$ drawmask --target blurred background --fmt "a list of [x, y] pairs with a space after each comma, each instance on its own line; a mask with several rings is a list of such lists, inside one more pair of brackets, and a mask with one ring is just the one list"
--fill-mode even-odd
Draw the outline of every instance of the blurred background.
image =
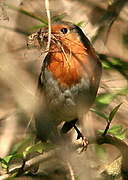
[[[30, 138], [34, 131], [33, 126], [32, 116], [34, 105], [34, 100], [37, 86], [38, 76], [40, 71], [43, 54], [40, 49], [37, 48], [27, 49], [27, 41], [28, 35], [39, 30], [40, 27], [44, 27], [47, 23], [47, 19], [44, 0], [0, 0], [0, 73], [0, 157], [4, 157], [10, 154], [19, 142], [26, 143], [25, 139]], [[96, 101], [93, 107], [95, 109], [96, 113], [91, 111], [87, 114], [83, 122], [85, 133], [89, 136], [94, 135], [97, 130], [104, 129], [106, 125], [106, 122], [97, 112], [101, 112], [108, 115], [112, 111], [114, 107], [122, 103], [112, 122], [112, 126], [116, 125], [121, 128], [120, 131], [126, 130], [128, 126], [128, 96], [128, 87], [127, 83], [128, 77], [128, 0], [49, 0], [52, 21], [63, 20], [70, 21], [80, 26], [92, 43], [101, 60], [103, 68], [103, 73]], [[82, 180], [101, 179], [96, 172], [100, 170], [119, 156], [118, 150], [110, 145], [105, 145], [100, 148], [97, 146], [90, 146], [86, 153], [79, 155], [74, 153], [70, 159], [73, 167], [78, 179]], [[56, 160], [48, 170], [43, 173], [50, 172], [40, 179], [70, 179], [65, 172], [58, 170], [58, 165], [54, 167]], [[25, 177], [21, 177], [23, 180]], [[125, 139], [127, 136], [126, 132]]]

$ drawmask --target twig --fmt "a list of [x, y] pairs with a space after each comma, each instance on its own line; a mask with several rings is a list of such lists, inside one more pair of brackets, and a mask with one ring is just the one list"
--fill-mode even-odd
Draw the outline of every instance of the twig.
[[5, 174], [3, 171], [3, 176], [1, 171], [1, 173], [0, 180], [3, 180], [12, 176], [12, 174], [14, 174], [15, 172], [16, 176], [19, 175], [20, 172], [20, 175], [25, 174], [23, 173], [29, 170], [35, 165], [41, 163], [39, 162], [44, 162], [52, 159], [55, 155], [57, 151], [58, 150], [54, 151], [56, 150], [50, 150], [49, 152], [45, 152], [42, 154], [38, 155], [33, 158], [29, 160], [24, 163], [24, 168], [22, 168], [23, 166], [23, 164], [17, 165], [9, 170], [9, 174]]
[[67, 161], [67, 163], [69, 170], [71, 178], [71, 180], [75, 180], [75, 177], [73, 169], [70, 163]]
[[47, 44], [46, 51], [48, 51], [46, 54], [46, 56], [49, 51], [51, 39], [51, 20], [50, 11], [49, 4], [49, 0], [45, 0], [45, 6], [48, 20], [48, 40]]
[[109, 121], [107, 124], [107, 125], [102, 135], [103, 136], [105, 136], [107, 133], [110, 127], [111, 122]]
[[[128, 155], [127, 157], [128, 151], [128, 144], [125, 142], [117, 138], [112, 135], [108, 135], [103, 136], [99, 134], [95, 135], [97, 136], [92, 137], [88, 137], [89, 144], [100, 144], [98, 145], [105, 144], [110, 144], [116, 147], [121, 152], [122, 160], [120, 162], [119, 166], [121, 170], [121, 174], [125, 180], [125, 177], [128, 175], [124, 173], [128, 171]], [[45, 162], [47, 162], [54, 158], [57, 154], [61, 154], [58, 152], [62, 151], [61, 147], [53, 150], [53, 149], [48, 152], [46, 152], [40, 155], [36, 156], [33, 158], [27, 161], [26, 162], [23, 169], [22, 169], [22, 173], [20, 170], [20, 175], [24, 174], [26, 171], [31, 170], [31, 167], [42, 162], [45, 167]], [[0, 179], [4, 180], [4, 177], [11, 177], [12, 174], [17, 172], [17, 176], [18, 174], [18, 170], [22, 168], [22, 165], [21, 163], [20, 165], [16, 165], [16, 166], [9, 170], [9, 174], [5, 174], [1, 175]], [[83, 145], [79, 144], [76, 144], [72, 146], [73, 150], [74, 151], [81, 147]], [[74, 173], [72, 169], [68, 163], [68, 166], [70, 170], [70, 174], [72, 178], [72, 180], [74, 180]], [[111, 171], [115, 172], [114, 171], [114, 167], [113, 166]], [[120, 174], [120, 172], [116, 172], [119, 174]], [[102, 173], [101, 174], [102, 176]]]

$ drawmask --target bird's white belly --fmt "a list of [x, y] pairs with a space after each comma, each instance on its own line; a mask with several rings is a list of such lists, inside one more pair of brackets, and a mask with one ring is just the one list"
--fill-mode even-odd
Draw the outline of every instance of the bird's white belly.
[[46, 81], [45, 82], [45, 94], [46, 102], [48, 106], [51, 113], [52, 113], [53, 119], [57, 121], [57, 123], [61, 122], [62, 121], [70, 121], [74, 119], [79, 118], [80, 115], [81, 117], [81, 113], [85, 113], [89, 108], [90, 104], [92, 104], [91, 97], [89, 91], [90, 86], [90, 82], [84, 79], [81, 79], [80, 83], [76, 84], [70, 88], [64, 88], [60, 87], [59, 83], [54, 79], [53, 78], [50, 73], [45, 75], [48, 75], [46, 76], [45, 77]]

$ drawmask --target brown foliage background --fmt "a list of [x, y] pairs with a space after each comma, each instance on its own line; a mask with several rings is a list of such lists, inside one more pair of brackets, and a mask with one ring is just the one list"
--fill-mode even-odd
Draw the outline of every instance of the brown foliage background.
[[[0, 156], [3, 157], [9, 154], [13, 148], [14, 144], [28, 136], [30, 131], [26, 128], [31, 118], [34, 106], [34, 101], [38, 77], [40, 71], [42, 56], [39, 49], [27, 49], [26, 43], [27, 39], [27, 34], [36, 31], [31, 28], [42, 23], [33, 18], [8, 7], [7, 4], [23, 9], [43, 19], [47, 20], [45, 9], [44, 0], [0, 0], [0, 43], [1, 41], [0, 50]], [[55, 0], [50, 0], [50, 8], [52, 17], [60, 14], [65, 13], [64, 20], [70, 21], [77, 24], [82, 21], [82, 29], [91, 41], [96, 37], [95, 41], [92, 41], [95, 48], [98, 54], [103, 54], [107, 57], [107, 61], [111, 62], [113, 58], [120, 58], [122, 62], [127, 63], [128, 59], [128, 3], [120, 4], [117, 10], [118, 15], [113, 21], [112, 27], [110, 24], [108, 6], [115, 1], [113, 0]], [[119, 66], [119, 69], [113, 68], [104, 69], [98, 94], [107, 93], [111, 95], [115, 93], [117, 95], [113, 98], [107, 97], [109, 102], [104, 108], [103, 103], [101, 110], [107, 113], [111, 111], [116, 105], [122, 102], [119, 112], [116, 115], [113, 124], [121, 124], [127, 128], [128, 124], [127, 118], [128, 116], [128, 100], [126, 91], [122, 91], [127, 88], [128, 68], [124, 66], [123, 74]], [[85, 153], [80, 156], [75, 154], [71, 156], [71, 162], [76, 173], [80, 180], [89, 179], [94, 179], [98, 178], [94, 170], [100, 169], [105, 164], [112, 162], [119, 154], [116, 148], [107, 145], [107, 152], [103, 158], [100, 158], [96, 155], [94, 146]], [[84, 131], [89, 135], [93, 135], [97, 129], [104, 129], [105, 125], [105, 121], [94, 113], [89, 112], [84, 121]], [[63, 173], [57, 174], [57, 175], [53, 173], [51, 177], [53, 180], [58, 178], [63, 179], [64, 177]], [[102, 17], [108, 12], [108, 15], [105, 21], [101, 21]], [[116, 11], [116, 5], [111, 11]], [[102, 31], [98, 31], [100, 27]], [[53, 169], [53, 165], [50, 170]]]

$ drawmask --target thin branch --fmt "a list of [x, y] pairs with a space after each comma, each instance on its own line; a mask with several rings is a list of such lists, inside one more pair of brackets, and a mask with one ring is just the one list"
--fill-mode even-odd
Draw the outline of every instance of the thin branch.
[[110, 127], [111, 122], [108, 122], [106, 127], [103, 133], [103, 135], [104, 137], [107, 133]]
[[[16, 165], [12, 168], [9, 170], [9, 174], [5, 174], [5, 173], [4, 171], [2, 175], [2, 171], [1, 173], [0, 180], [3, 180], [12, 176], [12, 174], [14, 174], [15, 172], [16, 176], [18, 176], [20, 172], [20, 175], [24, 174], [26, 171], [31, 170], [31, 169], [33, 166], [42, 162], [48, 161], [52, 159], [53, 159], [53, 158], [55, 155], [57, 151], [58, 150], [54, 151], [56, 150], [50, 150], [49, 152], [45, 152], [42, 154], [36, 156], [29, 160], [24, 163], [24, 168], [22, 168], [23, 166], [23, 164]], [[45, 162], [44, 165], [45, 167]]]
[[[49, 4], [49, 0], [45, 0], [45, 6], [48, 20], [48, 39], [47, 46], [46, 50], [49, 51], [51, 39], [51, 20], [50, 11]], [[47, 53], [46, 54], [47, 56]]]
[[70, 163], [67, 161], [67, 163], [69, 170], [71, 178], [71, 180], [75, 180], [75, 177], [73, 169]]
[[[116, 147], [121, 152], [122, 160], [121, 160], [119, 165], [121, 170], [121, 175], [123, 174], [125, 177], [125, 173], [124, 175], [123, 172], [127, 172], [128, 168], [128, 155], [127, 157], [128, 151], [128, 144], [125, 142], [111, 135], [108, 135], [108, 134], [104, 136], [97, 134], [96, 136], [88, 138], [89, 144], [100, 144], [98, 145], [105, 144], [110, 144]], [[23, 170], [22, 168], [22, 173], [20, 170], [20, 175], [25, 173], [26, 171], [31, 170], [31, 167], [42, 162], [45, 167], [45, 162], [49, 161], [54, 158], [57, 154], [61, 154], [59, 152], [62, 150], [60, 146], [60, 148], [53, 149], [48, 152], [46, 152], [40, 155], [36, 156], [33, 158], [25, 162], [25, 165]], [[12, 174], [18, 170], [22, 167], [22, 164], [21, 164], [17, 166], [16, 166], [9, 170], [9, 175], [5, 174], [3, 176], [2, 174], [0, 178], [5, 177], [11, 177], [11, 173]], [[79, 148], [82, 147], [82, 144], [75, 144], [70, 148], [74, 151], [75, 151]], [[73, 180], [74, 177], [74, 174], [71, 168], [70, 170], [70, 172]], [[112, 170], [114, 174], [114, 166], [112, 169]], [[118, 172], [119, 173], [120, 175], [120, 172]], [[102, 173], [101, 174], [102, 176]]]

